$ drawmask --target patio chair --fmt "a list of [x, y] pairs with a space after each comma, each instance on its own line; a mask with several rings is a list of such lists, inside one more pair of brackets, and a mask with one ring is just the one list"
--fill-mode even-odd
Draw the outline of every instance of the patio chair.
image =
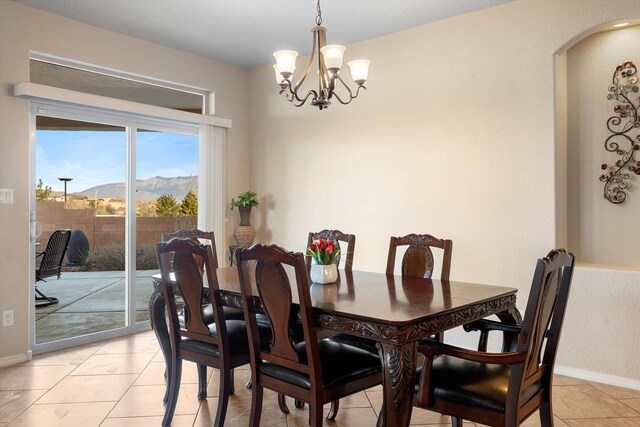
[[35, 290], [36, 294], [36, 307], [42, 307], [56, 304], [59, 302], [58, 298], [47, 296], [37, 288], [37, 283], [41, 281], [46, 282], [45, 278], [56, 276], [59, 280], [61, 273], [61, 268], [71, 234], [71, 229], [55, 230], [50, 237], [44, 251], [36, 253], [36, 262], [38, 262], [35, 273], [36, 281], [36, 285]]

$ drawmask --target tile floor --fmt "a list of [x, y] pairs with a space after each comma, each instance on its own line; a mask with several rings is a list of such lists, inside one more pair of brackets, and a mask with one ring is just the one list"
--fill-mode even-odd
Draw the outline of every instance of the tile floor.
[[[0, 427], [29, 426], [104, 427], [159, 426], [164, 412], [162, 401], [164, 390], [163, 372], [164, 364], [154, 334], [150, 331], [130, 336], [36, 356], [31, 362], [0, 369]], [[554, 408], [556, 427], [640, 427], [640, 391], [629, 390], [563, 377], [556, 377], [554, 389]], [[193, 426], [211, 426], [215, 417], [217, 388], [217, 371], [210, 370], [209, 398], [201, 403], [197, 399], [197, 375], [193, 364], [185, 362], [181, 391], [173, 423], [174, 427]], [[341, 400], [341, 409], [335, 422], [325, 422], [325, 426], [375, 426], [377, 411], [381, 405], [382, 393], [380, 387]], [[225, 426], [248, 426], [251, 393], [243, 387], [249, 375], [249, 370], [236, 370], [236, 395], [231, 397]], [[305, 426], [308, 419], [307, 409], [297, 410], [289, 399], [291, 413], [287, 416], [279, 412], [274, 394], [267, 392], [265, 396], [261, 426]], [[448, 426], [448, 418], [424, 410], [414, 410], [411, 425]], [[538, 418], [536, 414], [524, 423], [525, 427], [540, 426]]]

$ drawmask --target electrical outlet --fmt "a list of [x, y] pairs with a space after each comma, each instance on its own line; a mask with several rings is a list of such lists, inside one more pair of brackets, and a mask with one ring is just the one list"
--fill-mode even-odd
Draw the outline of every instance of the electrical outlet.
[[7, 310], [2, 312], [2, 326], [5, 327], [13, 326], [14, 324], [14, 311], [12, 310]]

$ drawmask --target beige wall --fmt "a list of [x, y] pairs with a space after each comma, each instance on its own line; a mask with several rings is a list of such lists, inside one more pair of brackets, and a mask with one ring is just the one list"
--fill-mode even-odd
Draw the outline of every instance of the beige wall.
[[[451, 278], [519, 287], [518, 305], [523, 308], [527, 297], [535, 260], [554, 246], [566, 243], [566, 202], [555, 198], [565, 192], [566, 153], [556, 157], [555, 133], [564, 133], [555, 123], [556, 88], [554, 55], [595, 27], [620, 18], [640, 18], [638, 1], [574, 0], [520, 0], [348, 46], [347, 59], [364, 57], [372, 60], [367, 92], [348, 106], [334, 105], [322, 113], [309, 107], [295, 108], [279, 97], [270, 64], [251, 71], [251, 187], [266, 201], [257, 214], [258, 241], [274, 241], [294, 250], [303, 250], [307, 231], [329, 227], [358, 235], [354, 269], [384, 271], [389, 236], [421, 231], [454, 240]], [[575, 300], [565, 334], [567, 343], [594, 342], [590, 337], [606, 335], [609, 328], [629, 329], [627, 325], [640, 322], [639, 315], [629, 311], [603, 313], [610, 323], [584, 327], [583, 316], [596, 310], [608, 287], [618, 286], [611, 272], [599, 277], [602, 292], [592, 294], [590, 275], [580, 275], [574, 283], [584, 297]], [[596, 351], [562, 345], [558, 364], [594, 374], [631, 378], [640, 389], [640, 366], [623, 367], [605, 362], [611, 347]], [[626, 357], [637, 354], [638, 347], [630, 339], [616, 341], [616, 350]], [[447, 334], [447, 340], [470, 343], [457, 330]], [[638, 298], [638, 289], [624, 288]], [[329, 23], [328, 41], [333, 42]]]
[[[608, 90], [615, 68], [627, 60], [631, 60], [640, 67], [640, 26], [593, 34], [568, 50], [568, 113], [569, 173], [569, 217], [573, 219], [570, 224], [569, 233], [570, 243], [582, 262], [640, 268], [640, 260], [637, 249], [637, 243], [640, 239], [640, 228], [638, 224], [638, 212], [640, 208], [640, 177], [631, 173], [627, 200], [621, 204], [614, 205], [603, 198], [603, 184], [598, 178], [603, 172], [600, 166], [604, 163], [611, 164], [621, 157], [605, 151], [604, 142], [611, 134], [607, 128], [607, 120], [614, 115], [613, 107], [617, 102], [607, 100]], [[629, 133], [632, 137], [640, 133], [636, 130]], [[633, 100], [637, 106], [638, 101], [635, 96]], [[628, 145], [620, 148], [628, 149]]]
[[[29, 184], [29, 101], [12, 97], [12, 84], [29, 81], [29, 54], [32, 50], [161, 79], [208, 89], [215, 92], [216, 116], [233, 120], [233, 127], [228, 132], [228, 171], [229, 193], [234, 194], [248, 187], [249, 177], [247, 164], [248, 152], [248, 71], [224, 64], [124, 36], [66, 19], [9, 1], [1, 0], [0, 5], [0, 79], [2, 91], [0, 95], [0, 188], [14, 188], [14, 205], [0, 205], [0, 310], [14, 309], [16, 326], [0, 329], [0, 366], [26, 357], [28, 349], [29, 289], [32, 285], [29, 281]], [[227, 229], [230, 237], [234, 218], [233, 216]]]

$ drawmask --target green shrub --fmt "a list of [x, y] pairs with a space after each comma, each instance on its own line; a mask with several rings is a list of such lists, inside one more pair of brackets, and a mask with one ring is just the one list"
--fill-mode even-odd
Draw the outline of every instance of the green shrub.
[[159, 269], [157, 258], [156, 254], [155, 245], [141, 245], [136, 250], [136, 270], [155, 270]]
[[[85, 263], [85, 268], [89, 271], [125, 271], [125, 250], [124, 245], [116, 244], [111, 244], [94, 249], [90, 254]], [[143, 245], [136, 248], [136, 270], [156, 270], [158, 267], [154, 245]]]

